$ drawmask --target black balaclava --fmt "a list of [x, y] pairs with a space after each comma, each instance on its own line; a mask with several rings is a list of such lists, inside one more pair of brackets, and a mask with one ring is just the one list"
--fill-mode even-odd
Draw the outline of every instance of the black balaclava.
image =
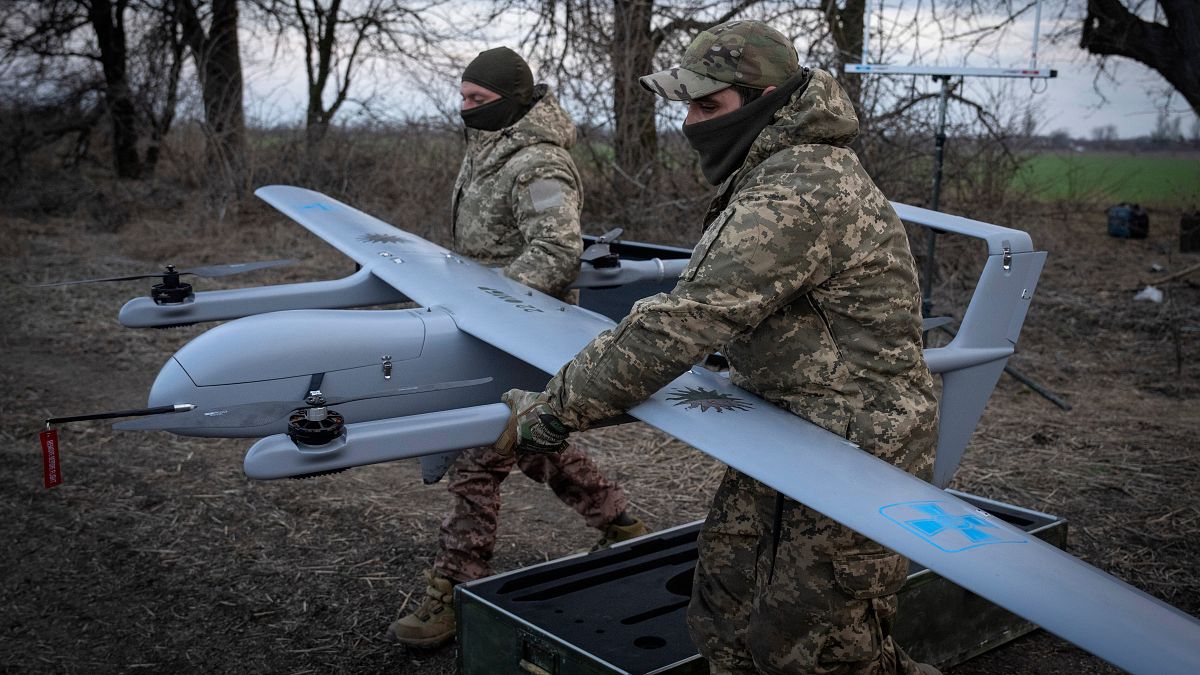
[[701, 168], [706, 180], [715, 186], [721, 184], [743, 164], [755, 139], [770, 122], [774, 114], [790, 100], [793, 94], [809, 82], [809, 71], [804, 69], [772, 91], [729, 113], [711, 120], [683, 125], [682, 130], [689, 143], [699, 153]]
[[465, 124], [471, 128], [489, 131], [496, 131], [512, 125], [522, 118], [532, 106], [534, 85], [531, 70], [523, 58], [507, 47], [498, 47], [480, 53], [467, 67], [462, 76], [463, 81], [474, 83], [501, 95], [500, 99], [460, 112]]

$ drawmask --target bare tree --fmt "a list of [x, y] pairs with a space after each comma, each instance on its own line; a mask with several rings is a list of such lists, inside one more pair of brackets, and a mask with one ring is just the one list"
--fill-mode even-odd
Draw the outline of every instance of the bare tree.
[[[1195, 0], [1156, 0], [1150, 3], [1134, 0], [1088, 0], [1079, 45], [1092, 54], [1103, 57], [1118, 56], [1136, 60], [1158, 72], [1182, 95], [1196, 113], [1200, 115], [1200, 8]], [[1151, 20], [1143, 19], [1144, 13], [1153, 10]], [[1165, 23], [1156, 20], [1161, 15]]]
[[[595, 97], [608, 99], [607, 114], [588, 121], [612, 129], [611, 183], [626, 220], [643, 210], [645, 199], [653, 197], [653, 174], [659, 163], [658, 121], [656, 115], [657, 98], [644, 91], [637, 78], [671, 64], [696, 32], [758, 10], [757, 19], [813, 8], [777, 0], [690, 0], [686, 2], [659, 2], [648, 0], [504, 0], [499, 7], [523, 9], [536, 15], [534, 26], [524, 40], [528, 49], [545, 63], [553, 64], [558, 81], [586, 91], [589, 100], [580, 106], [592, 114], [598, 113]], [[582, 87], [579, 82], [587, 82], [594, 86]]]
[[[836, 72], [842, 72], [848, 63], [856, 63], [860, 61], [862, 51], [864, 22], [867, 0], [845, 0], [839, 5], [838, 0], [821, 0], [821, 8], [828, 37], [834, 48], [831, 55], [831, 60]], [[862, 77], [852, 77], [843, 79], [843, 86], [861, 118], [865, 117], [863, 107]]]
[[176, 18], [181, 28], [181, 38], [193, 57], [201, 87], [210, 165], [221, 173], [225, 189], [240, 193], [245, 163], [245, 128], [243, 104], [243, 78], [238, 36], [238, 10], [236, 0], [211, 0], [206, 4], [201, 0], [172, 0]]
[[299, 35], [303, 45], [307, 89], [306, 144], [312, 151], [325, 136], [332, 120], [350, 96], [352, 87], [359, 77], [379, 64], [412, 61], [442, 37], [426, 18], [426, 13], [440, 4], [442, 0], [428, 0], [417, 3], [392, 0], [261, 0], [255, 5], [266, 21], [274, 26], [278, 40], [283, 41], [292, 35]]
[[1150, 140], [1155, 143], [1165, 145], [1182, 141], [1184, 138], [1181, 127], [1182, 121], [1181, 117], [1171, 115], [1169, 111], [1165, 110], [1160, 110], [1157, 116], [1154, 130], [1150, 133]]
[[1103, 144], [1111, 143], [1117, 139], [1117, 129], [1115, 125], [1109, 124], [1093, 128], [1091, 131], [1092, 138], [1095, 142]]
[[118, 176], [126, 178], [137, 178], [141, 176], [142, 168], [138, 152], [137, 112], [133, 102], [127, 70], [127, 41], [125, 21], [129, 0], [92, 0], [83, 4], [95, 35], [105, 82], [105, 98], [112, 127], [114, 163]]
[[[153, 170], [157, 157], [157, 141], [144, 159], [139, 155], [141, 142], [148, 128], [156, 139], [164, 135], [175, 107], [174, 93], [179, 74], [165, 87], [155, 85], [160, 74], [148, 64], [173, 62], [177, 68], [179, 57], [163, 47], [162, 31], [170, 32], [172, 21], [166, 17], [163, 6], [150, 0], [53, 0], [46, 2], [20, 1], [11, 3], [2, 17], [0, 45], [6, 62], [24, 73], [34, 92], [46, 90], [49, 82], [72, 81], [90, 86], [91, 76], [73, 76], [71, 72], [96, 72], [103, 85], [103, 110], [109, 122], [115, 172], [121, 178], [137, 178]], [[155, 123], [143, 113], [155, 107], [160, 110]], [[62, 91], [55, 93], [77, 101], [80, 97]], [[62, 128], [78, 128], [77, 122]]]
[[27, 160], [31, 155], [65, 139], [73, 137], [59, 157], [60, 165], [66, 168], [74, 168], [88, 152], [92, 135], [104, 116], [102, 100], [103, 83], [81, 72], [66, 72], [54, 77], [39, 77], [40, 87], [36, 95], [30, 95], [29, 88], [11, 86], [11, 93], [0, 106], [0, 166], [0, 187], [17, 185], [30, 175]]
[[130, 56], [141, 76], [134, 82], [135, 100], [140, 109], [140, 115], [147, 129], [147, 145], [144, 156], [144, 163], [147, 173], [153, 173], [161, 155], [161, 147], [174, 122], [179, 102], [179, 89], [185, 58], [186, 47], [182, 40], [181, 29], [175, 18], [175, 12], [170, 0], [164, 0], [154, 3], [148, 3], [145, 9], [147, 29], [142, 35], [138, 47]]
[[636, 186], [641, 187], [646, 175], [655, 165], [657, 158], [657, 134], [655, 126], [655, 100], [645, 95], [638, 83], [638, 77], [652, 71], [655, 53], [673, 26], [652, 27], [655, 6], [652, 0], [614, 0], [612, 7], [612, 37], [609, 47], [608, 59], [611, 64], [613, 99], [612, 107], [615, 124], [613, 140], [615, 176], [618, 195], [633, 192], [629, 188]]
[[82, 62], [82, 68], [100, 67], [103, 79], [104, 106], [110, 121], [113, 150], [113, 165], [118, 176], [125, 178], [139, 178], [142, 170], [137, 147], [138, 133], [127, 73], [125, 18], [128, 0], [119, 0], [114, 4], [106, 0], [59, 0], [50, 2], [16, 2], [5, 17], [5, 59], [32, 59], [40, 64], [32, 72], [42, 74], [56, 63], [61, 68], [68, 62]]

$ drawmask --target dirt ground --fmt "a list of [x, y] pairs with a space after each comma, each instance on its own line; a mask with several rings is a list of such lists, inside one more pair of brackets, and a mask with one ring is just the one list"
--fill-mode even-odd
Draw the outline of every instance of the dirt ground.
[[[42, 488], [37, 433], [45, 416], [138, 407], [163, 360], [202, 329], [123, 330], [114, 318], [123, 301], [145, 290], [142, 282], [49, 289], [29, 288], [30, 283], [147, 271], [162, 263], [198, 264], [299, 256], [301, 266], [228, 281], [230, 286], [341, 277], [351, 266], [300, 229], [266, 213], [243, 214], [243, 227], [183, 226], [163, 216], [136, 220], [116, 230], [86, 219], [2, 220], [0, 310], [6, 316], [0, 382], [8, 396], [0, 432], [0, 551], [0, 670], [7, 672], [454, 672], [455, 647], [411, 652], [386, 642], [384, 628], [420, 600], [419, 573], [431, 563], [440, 519], [450, 504], [443, 485], [421, 486], [416, 462], [391, 463], [305, 481], [251, 482], [240, 471], [245, 442], [115, 432], [103, 423], [71, 424], [60, 431], [64, 485], [49, 491]], [[1162, 225], [1147, 241], [1119, 241], [1105, 236], [1102, 215], [1005, 223], [1028, 229], [1050, 258], [1012, 364], [1068, 400], [1074, 409], [1062, 411], [1008, 377], [1003, 378], [977, 430], [954, 487], [1068, 518], [1071, 552], [1193, 615], [1200, 614], [1200, 498], [1195, 486], [1200, 476], [1200, 273], [1165, 285], [1167, 303], [1133, 302], [1134, 293], [1149, 281], [1200, 262], [1200, 254], [1180, 255], [1172, 226]], [[631, 495], [634, 513], [658, 530], [702, 517], [721, 468], [700, 453], [644, 426], [632, 425], [583, 434], [580, 442]], [[504, 484], [505, 513], [495, 564], [502, 571], [549, 559], [586, 547], [596, 536], [542, 486], [516, 475]], [[1041, 631], [948, 671], [955, 674], [996, 673], [1116, 672], [1091, 656]], [[950, 298], [965, 297], [963, 275], [947, 274], [936, 292]], [[966, 249], [944, 248], [947, 262]]]

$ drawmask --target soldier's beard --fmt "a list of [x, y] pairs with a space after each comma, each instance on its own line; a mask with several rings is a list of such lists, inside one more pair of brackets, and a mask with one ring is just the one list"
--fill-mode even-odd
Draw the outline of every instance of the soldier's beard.
[[733, 111], [715, 119], [683, 125], [682, 130], [688, 141], [699, 154], [702, 172], [708, 182], [715, 186], [722, 183], [742, 166], [756, 138], [771, 121], [775, 113], [787, 103], [795, 92], [808, 82], [808, 70], [803, 71], [767, 94]]
[[502, 97], [494, 101], [466, 110], [459, 110], [466, 127], [487, 131], [497, 131], [516, 123], [527, 113], [531, 106], [522, 105], [517, 101], [508, 97]]

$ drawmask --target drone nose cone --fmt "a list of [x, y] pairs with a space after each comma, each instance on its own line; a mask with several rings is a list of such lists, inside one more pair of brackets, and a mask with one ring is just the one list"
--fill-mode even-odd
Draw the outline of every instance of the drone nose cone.
[[148, 406], [153, 407], [157, 406], [170, 405], [182, 402], [191, 402], [195, 403], [199, 401], [200, 389], [175, 358], [171, 358], [164, 365], [151, 388], [148, 398]]

